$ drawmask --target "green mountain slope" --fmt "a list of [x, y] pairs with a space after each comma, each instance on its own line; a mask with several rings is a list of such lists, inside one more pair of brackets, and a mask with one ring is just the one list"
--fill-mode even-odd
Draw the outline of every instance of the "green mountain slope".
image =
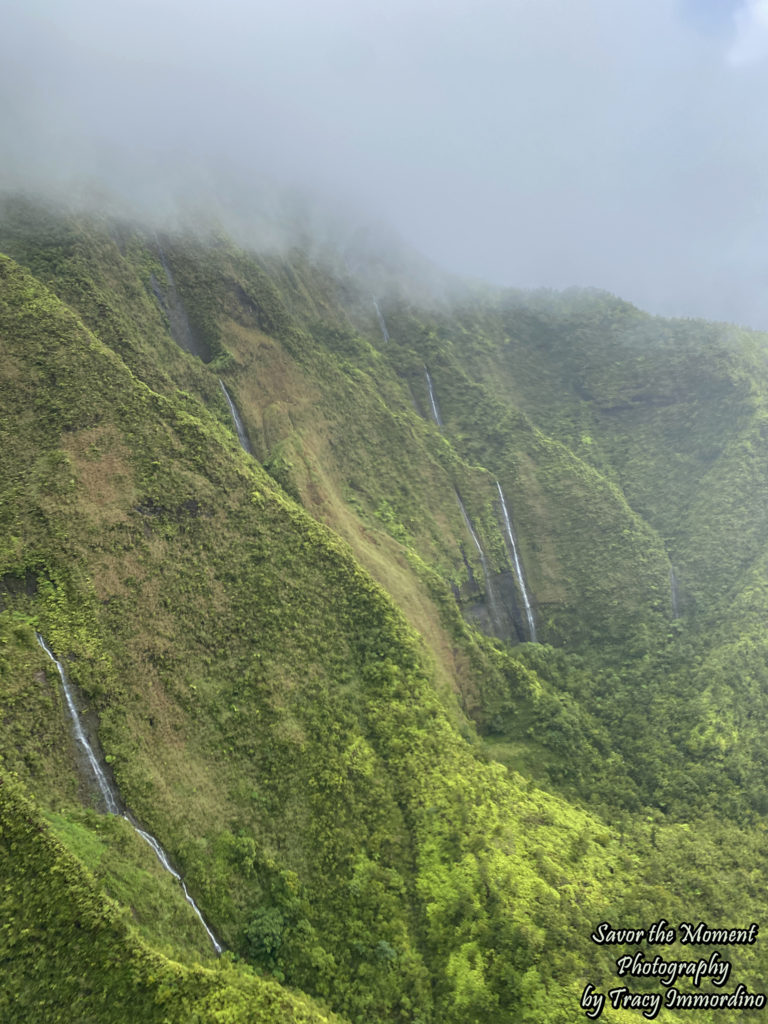
[[[0, 856], [4, 881], [2, 903], [4, 925], [0, 948], [3, 966], [3, 983], [0, 1002], [4, 1020], [86, 1021], [199, 1022], [207, 1021], [256, 1022], [287, 1020], [316, 1024], [339, 1019], [313, 1008], [309, 1000], [289, 995], [277, 985], [227, 961], [212, 967], [184, 967], [147, 948], [135, 935], [125, 912], [100, 895], [87, 871], [48, 834], [40, 817], [19, 792], [18, 784], [4, 776], [0, 790]], [[141, 884], [132, 891], [141, 893]]]
[[[585, 983], [613, 984], [616, 958], [588, 938], [601, 919], [639, 926], [657, 919], [749, 923], [763, 908], [762, 515], [762, 338], [726, 329], [659, 323], [606, 296], [462, 295], [460, 304], [416, 303], [395, 288], [378, 298], [390, 340], [385, 342], [367, 283], [305, 254], [255, 257], [220, 239], [167, 237], [11, 201], [0, 225], [0, 536], [0, 734], [6, 774], [3, 843], [10, 878], [5, 958], [13, 965], [17, 1020], [29, 1019], [40, 983], [50, 992], [51, 1020], [78, 987], [77, 1020], [103, 1013], [99, 1000], [144, 998], [149, 1019], [247, 1020], [454, 1021], [572, 1021]], [[78, 751], [55, 669], [34, 638], [37, 628], [66, 667], [86, 724], [127, 807], [162, 842], [228, 952], [220, 962], [173, 881], [120, 818], [106, 818]], [[108, 917], [108, 940], [89, 924], [82, 937], [90, 991], [56, 960], [82, 899]], [[533, 644], [496, 483], [506, 495], [539, 642]], [[734, 973], [754, 991], [766, 964], [759, 945], [733, 952]], [[254, 455], [241, 450], [220, 380], [235, 400]], [[34, 882], [22, 850], [32, 830], [45, 852]], [[25, 981], [24, 959], [40, 955], [40, 981]], [[434, 422], [425, 369], [429, 370], [443, 426]], [[677, 610], [669, 587], [672, 565], [681, 580]]]

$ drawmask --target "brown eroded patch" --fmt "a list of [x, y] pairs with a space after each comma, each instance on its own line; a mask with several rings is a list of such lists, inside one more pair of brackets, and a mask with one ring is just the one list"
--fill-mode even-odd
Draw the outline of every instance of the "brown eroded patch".
[[[233, 393], [250, 438], [261, 458], [267, 458], [271, 449], [293, 431], [294, 427], [303, 427], [322, 397], [316, 384], [278, 342], [257, 330], [229, 321], [225, 325], [226, 346], [242, 369], [228, 384]], [[281, 425], [277, 430], [276, 411], [280, 411]]]
[[80, 490], [83, 512], [93, 521], [108, 525], [127, 520], [129, 510], [136, 500], [136, 492], [128, 452], [117, 431], [112, 425], [101, 425], [67, 435], [63, 442], [63, 446], [70, 458]]
[[119, 557], [112, 554], [103, 554], [94, 564], [93, 581], [94, 591], [101, 601], [107, 601], [115, 597], [124, 597], [131, 592], [132, 581], [137, 580], [141, 582], [146, 574], [138, 552], [134, 550], [127, 550], [120, 553]]
[[304, 454], [307, 469], [301, 490], [305, 505], [312, 515], [329, 527], [349, 544], [356, 559], [392, 597], [410, 624], [425, 642], [422, 649], [434, 671], [438, 692], [459, 694], [471, 704], [477, 699], [471, 696], [471, 671], [465, 658], [456, 648], [441, 619], [440, 613], [427, 587], [414, 572], [400, 543], [378, 527], [365, 524], [342, 498], [332, 476], [325, 468], [329, 460], [323, 458], [323, 440], [319, 432], [307, 439]]

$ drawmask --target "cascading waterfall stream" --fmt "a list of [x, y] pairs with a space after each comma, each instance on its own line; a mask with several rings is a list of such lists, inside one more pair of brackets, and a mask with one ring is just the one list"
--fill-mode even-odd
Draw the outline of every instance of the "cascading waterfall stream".
[[484, 574], [492, 623], [497, 632], [501, 635], [502, 629], [497, 606], [492, 586], [490, 573], [485, 553], [467, 512], [458, 490], [456, 490], [456, 497], [466, 526], [477, 549]]
[[62, 665], [55, 657], [39, 632], [35, 634], [40, 645], [56, 666], [61, 680], [65, 698], [72, 722], [76, 739], [85, 753], [103, 799], [107, 812], [114, 815], [120, 815], [119, 803], [113, 790], [83, 730], [75, 704], [72, 692]]
[[228, 404], [233, 421], [235, 425], [239, 441], [243, 449], [249, 454], [253, 454], [252, 449], [245, 430], [244, 425], [234, 402], [229, 391], [223, 381], [219, 379], [220, 386]]
[[436, 401], [431, 375], [425, 365], [425, 372], [431, 406], [433, 417], [439, 428], [442, 428], [443, 424]]
[[152, 848], [161, 864], [180, 884], [185, 899], [195, 913], [212, 943], [217, 954], [221, 954], [222, 948], [215, 937], [194, 900], [189, 893], [183, 878], [172, 866], [165, 851], [160, 844], [151, 834], [140, 828], [127, 811], [123, 816], [131, 825], [139, 836]]
[[522, 596], [529, 633], [530, 642], [536, 642], [536, 633], [534, 616], [530, 599], [525, 583], [522, 566], [519, 556], [510, 518], [502, 489], [500, 484], [497, 480], [496, 484], [501, 503], [505, 523], [506, 533], [511, 550], [514, 568], [519, 588]]
[[[489, 610], [493, 627], [500, 637], [503, 632], [497, 604], [493, 589], [490, 571], [485, 553], [478, 536], [473, 526], [458, 490], [455, 490], [456, 496], [465, 524], [478, 552], [485, 579]], [[433, 418], [437, 426], [442, 429], [443, 425], [436, 399], [432, 379], [429, 371], [425, 364], [424, 369]]]
[[382, 335], [385, 343], [389, 342], [390, 338], [383, 315], [381, 311], [377, 300], [375, 296], [372, 296], [373, 303]]
[[140, 827], [133, 818], [129, 811], [121, 812], [119, 794], [110, 782], [84, 732], [63, 665], [55, 656], [40, 633], [36, 632], [38, 643], [56, 666], [62, 685], [77, 741], [83, 749], [101, 794], [108, 813], [123, 817], [140, 837], [150, 846], [164, 869], [180, 883], [185, 899], [195, 913], [206, 932], [217, 954], [221, 954], [223, 949], [205, 920], [200, 910], [188, 891], [185, 882], [171, 864], [167, 854], [161, 845], [151, 834]]

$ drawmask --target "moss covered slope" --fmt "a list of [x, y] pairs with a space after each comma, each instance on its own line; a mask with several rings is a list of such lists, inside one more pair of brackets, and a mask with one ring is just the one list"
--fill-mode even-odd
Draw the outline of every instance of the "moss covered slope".
[[[131, 909], [135, 925], [113, 941], [185, 961], [166, 997], [171, 1014], [238, 1020], [240, 991], [269, 992], [252, 968], [356, 1021], [572, 1021], [585, 980], [611, 981], [613, 963], [588, 941], [596, 920], [755, 917], [763, 902], [759, 775], [762, 711], [749, 721], [733, 665], [751, 665], [750, 694], [760, 689], [760, 486], [750, 498], [746, 536], [733, 552], [701, 548], [707, 520], [723, 521], [727, 490], [756, 475], [732, 454], [758, 444], [760, 378], [739, 346], [725, 373], [716, 358], [687, 395], [642, 418], [626, 393], [627, 361], [601, 379], [610, 332], [646, 322], [632, 307], [534, 309], [493, 296], [451, 310], [381, 298], [391, 340], [384, 344], [366, 288], [298, 254], [279, 259], [244, 254], [226, 242], [162, 237], [14, 206], [4, 215], [0, 242], [16, 259], [0, 257], [0, 677], [4, 758], [46, 813], [35, 821], [54, 870], [57, 837], [93, 871], [89, 893], [107, 893]], [[119, 819], [102, 819], [78, 760], [54, 670], [34, 640], [36, 627], [63, 660], [124, 801], [165, 845], [235, 962], [208, 975], [195, 965], [210, 953], [191, 913]], [[717, 458], [707, 459], [708, 433], [679, 446], [679, 530], [656, 493], [671, 437], [714, 400], [716, 433], [724, 431], [735, 394], [741, 403]], [[509, 646], [527, 637], [496, 485], [508, 496], [540, 635], [548, 644]], [[72, 895], [53, 894], [52, 958], [73, 918]], [[219, 376], [237, 401], [255, 456], [238, 446]], [[683, 578], [686, 617], [675, 620], [670, 595], [670, 553]], [[765, 957], [750, 948], [739, 961], [740, 977], [756, 986]], [[92, 929], [83, 939], [106, 991], [110, 969]], [[431, 422], [424, 365], [430, 368], [444, 426]], [[282, 1019], [322, 1012], [286, 993]], [[558, 370], [570, 323], [584, 350]], [[715, 826], [705, 812], [718, 791], [731, 824]], [[7, 829], [26, 829], [22, 797], [9, 803]], [[459, 493], [484, 551], [487, 572], [460, 510]], [[52, 993], [81, 983], [50, 968]], [[729, 840], [750, 851], [750, 867], [728, 855]], [[142, 974], [117, 974], [115, 985], [145, 987]], [[583, 381], [574, 366], [589, 355], [595, 365]], [[716, 634], [715, 606], [729, 611]]]

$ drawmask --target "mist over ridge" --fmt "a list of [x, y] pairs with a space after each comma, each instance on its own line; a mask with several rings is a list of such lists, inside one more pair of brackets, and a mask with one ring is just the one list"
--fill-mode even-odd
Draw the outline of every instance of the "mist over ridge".
[[609, 290], [654, 313], [728, 320], [768, 328], [768, 300], [763, 293], [762, 229], [768, 197], [763, 172], [768, 142], [762, 114], [768, 36], [758, 0], [712, 4], [699, 0], [676, 0], [538, 4], [394, 2], [385, 9], [338, 0], [319, 9], [303, 0], [268, 7], [227, 0], [215, 6], [118, 2], [105, 9], [85, 0], [61, 8], [39, 0], [32, 4], [10, 3], [0, 44], [0, 138], [5, 153], [0, 186], [57, 196], [113, 194], [154, 222], [164, 223], [180, 209], [219, 221], [239, 242], [277, 243], [296, 210], [319, 238], [351, 230], [332, 225], [387, 224], [404, 243], [451, 273], [519, 288], [589, 286]]

